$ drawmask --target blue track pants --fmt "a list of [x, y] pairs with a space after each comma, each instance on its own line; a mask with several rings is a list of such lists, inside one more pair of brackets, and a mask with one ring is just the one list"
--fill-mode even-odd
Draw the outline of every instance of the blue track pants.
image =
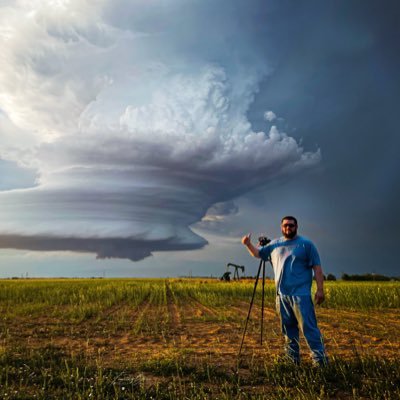
[[314, 306], [311, 296], [296, 296], [278, 295], [276, 301], [277, 312], [280, 317], [282, 332], [285, 337], [286, 344], [285, 347], [287, 355], [293, 362], [300, 363], [299, 334], [299, 330], [301, 330], [311, 351], [313, 361], [318, 364], [323, 365], [327, 363], [327, 359], [322, 336], [318, 328], [317, 323]]

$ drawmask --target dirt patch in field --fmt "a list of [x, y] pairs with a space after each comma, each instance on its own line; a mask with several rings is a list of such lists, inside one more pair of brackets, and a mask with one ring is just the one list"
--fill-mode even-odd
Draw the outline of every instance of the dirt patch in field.
[[355, 353], [366, 353], [371, 355], [393, 357], [397, 354], [400, 343], [398, 335], [400, 327], [400, 310], [358, 311], [320, 309], [317, 312], [320, 328], [324, 336], [326, 345], [328, 351], [343, 358], [349, 358], [353, 357]]

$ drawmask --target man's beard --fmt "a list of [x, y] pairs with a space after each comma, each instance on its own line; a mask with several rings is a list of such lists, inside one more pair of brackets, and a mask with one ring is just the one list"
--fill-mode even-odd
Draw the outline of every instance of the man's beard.
[[297, 234], [297, 229], [293, 229], [295, 230], [292, 230], [288, 233], [282, 232], [284, 237], [287, 239], [293, 239]]

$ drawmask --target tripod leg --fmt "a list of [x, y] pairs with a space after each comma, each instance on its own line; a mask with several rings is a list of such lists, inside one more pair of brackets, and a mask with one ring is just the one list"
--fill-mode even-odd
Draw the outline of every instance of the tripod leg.
[[243, 333], [242, 339], [239, 351], [238, 356], [240, 356], [242, 349], [244, 341], [248, 323], [255, 296], [257, 286], [261, 269], [263, 262], [263, 260], [261, 260], [260, 263], [258, 270], [256, 279], [253, 291], [252, 297], [249, 308], [246, 321], [245, 323], [245, 327]]
[[262, 266], [262, 298], [261, 317], [261, 331], [260, 340], [261, 346], [263, 343], [263, 330], [264, 312], [264, 303], [265, 285], [265, 261], [263, 261]]

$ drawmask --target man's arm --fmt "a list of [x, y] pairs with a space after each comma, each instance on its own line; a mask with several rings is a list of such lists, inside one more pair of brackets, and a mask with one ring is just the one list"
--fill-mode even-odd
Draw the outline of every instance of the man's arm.
[[242, 241], [242, 244], [244, 244], [249, 252], [253, 257], [260, 258], [259, 253], [259, 249], [252, 244], [251, 241], [251, 235], [249, 232], [249, 234], [243, 237], [241, 241]]
[[322, 268], [320, 265], [315, 265], [317, 266], [313, 266], [314, 274], [316, 282], [317, 288], [314, 299], [316, 304], [321, 304], [324, 300], [325, 299], [324, 292], [324, 286], [323, 288], [324, 282], [324, 278]]

